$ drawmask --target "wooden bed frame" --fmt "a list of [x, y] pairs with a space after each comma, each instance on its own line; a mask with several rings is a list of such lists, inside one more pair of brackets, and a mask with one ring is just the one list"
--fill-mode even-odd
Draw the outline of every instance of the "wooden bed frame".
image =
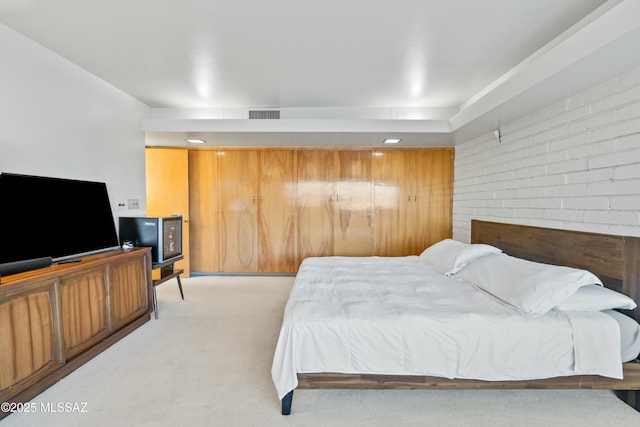
[[[630, 296], [640, 305], [640, 237], [629, 237], [518, 225], [472, 220], [471, 242], [488, 244], [498, 247], [510, 255], [534, 261], [586, 269], [597, 275], [607, 287]], [[602, 389], [615, 390], [619, 398], [640, 411], [640, 366], [638, 359], [623, 365], [624, 379], [620, 380], [592, 375], [560, 377], [538, 380], [514, 381], [490, 381], [450, 379], [426, 376], [399, 376], [366, 374], [298, 373], [299, 389], [508, 389]], [[293, 394], [293, 390], [282, 399], [282, 415], [290, 415]], [[640, 308], [625, 313], [640, 322]]]

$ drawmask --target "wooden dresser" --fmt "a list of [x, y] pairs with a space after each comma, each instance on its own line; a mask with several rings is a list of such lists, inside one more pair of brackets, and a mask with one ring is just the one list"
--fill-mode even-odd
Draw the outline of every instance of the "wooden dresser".
[[[150, 319], [150, 314], [153, 310], [150, 248], [137, 248], [129, 250], [116, 250], [84, 257], [79, 262], [63, 264], [3, 277], [0, 284], [0, 402], [26, 402]], [[9, 414], [0, 412], [0, 420]]]

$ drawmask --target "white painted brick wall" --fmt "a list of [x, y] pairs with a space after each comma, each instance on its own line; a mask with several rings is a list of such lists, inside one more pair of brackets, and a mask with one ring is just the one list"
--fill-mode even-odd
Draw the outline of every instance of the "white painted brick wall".
[[501, 126], [502, 142], [498, 142], [492, 132], [456, 145], [453, 215], [453, 238], [469, 242], [471, 219], [475, 219], [624, 235], [640, 236], [640, 68], [550, 105], [536, 112]]

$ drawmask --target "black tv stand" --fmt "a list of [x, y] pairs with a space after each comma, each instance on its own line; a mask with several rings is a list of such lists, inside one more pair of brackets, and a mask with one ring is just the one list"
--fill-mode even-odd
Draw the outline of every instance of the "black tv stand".
[[160, 263], [156, 263], [152, 264], [152, 270], [156, 270], [160, 269], [160, 278], [152, 280], [153, 290], [153, 302], [155, 319], [158, 319], [158, 308], [156, 292], [156, 286], [176, 277], [182, 300], [184, 300], [184, 296], [180, 276], [185, 271], [182, 269], [174, 269], [174, 263], [183, 259], [182, 255], [179, 256]]

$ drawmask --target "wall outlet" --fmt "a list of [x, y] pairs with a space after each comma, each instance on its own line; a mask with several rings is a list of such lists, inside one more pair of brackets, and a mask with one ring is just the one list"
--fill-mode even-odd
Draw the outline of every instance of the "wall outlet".
[[128, 209], [139, 209], [139, 199], [128, 199]]
[[118, 200], [116, 202], [116, 209], [119, 210], [127, 209], [127, 205], [124, 201]]

